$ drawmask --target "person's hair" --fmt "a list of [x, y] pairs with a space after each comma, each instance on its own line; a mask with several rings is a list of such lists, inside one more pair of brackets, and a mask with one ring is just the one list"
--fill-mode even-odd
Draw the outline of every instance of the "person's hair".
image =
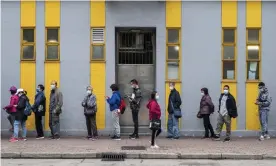
[[260, 87], [261, 86], [265, 86], [265, 83], [263, 82], [261, 82], [257, 85]]
[[57, 87], [57, 81], [52, 81], [52, 83], [54, 83]]
[[113, 83], [110, 87], [112, 91], [118, 91], [119, 89], [118, 85], [114, 84]]
[[151, 99], [155, 99], [157, 91], [153, 91], [151, 94]]
[[135, 79], [133, 79], [129, 82], [131, 83], [138, 84], [138, 81]]
[[26, 95], [27, 95], [27, 91], [25, 89], [22, 93]]
[[225, 85], [224, 88], [227, 87], [228, 89], [229, 91], [230, 89], [229, 85]]
[[93, 90], [92, 86], [90, 85], [86, 87], [86, 90], [90, 89]]
[[200, 90], [203, 91], [205, 95], [209, 95], [208, 89], [205, 87]]
[[171, 85], [175, 86], [175, 82], [170, 82], [169, 85]]
[[14, 90], [10, 90], [10, 91], [12, 95], [16, 94], [16, 91]]
[[45, 87], [41, 84], [38, 85], [38, 86], [41, 90], [42, 91], [46, 90], [45, 89]]

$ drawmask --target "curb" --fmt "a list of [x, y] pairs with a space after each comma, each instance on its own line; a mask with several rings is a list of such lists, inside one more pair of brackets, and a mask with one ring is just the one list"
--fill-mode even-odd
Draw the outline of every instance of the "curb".
[[[212, 154], [200, 153], [189, 154], [181, 153], [138, 153], [128, 152], [130, 153], [111, 152], [111, 154], [124, 154], [126, 160], [127, 159], [201, 159], [222, 160], [228, 159], [237, 160], [276, 160], [276, 155], [267, 155], [245, 154], [241, 154], [231, 153], [227, 154], [227, 153], [223, 154], [219, 153], [210, 153]], [[81, 152], [71, 153], [45, 153], [23, 152], [9, 152], [5, 153], [1, 153], [1, 158], [4, 159], [101, 159], [103, 153], [89, 152], [79, 153]]]

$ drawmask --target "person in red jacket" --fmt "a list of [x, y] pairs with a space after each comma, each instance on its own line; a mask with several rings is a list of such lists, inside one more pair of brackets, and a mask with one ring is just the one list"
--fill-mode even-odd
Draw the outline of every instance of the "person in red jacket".
[[[150, 121], [154, 119], [156, 119], [160, 120], [161, 114], [161, 110], [159, 105], [157, 101], [159, 98], [159, 96], [157, 92], [155, 91], [154, 90], [151, 94], [151, 98], [148, 103], [147, 106], [147, 107], [149, 110], [149, 119]], [[157, 145], [155, 140], [156, 138], [161, 132], [162, 131], [160, 127], [159, 129], [152, 129], [151, 144], [151, 148], [160, 148]]]
[[4, 107], [3, 109], [6, 110], [7, 113], [9, 114], [8, 117], [7, 117], [12, 127], [10, 130], [12, 133], [14, 128], [13, 126], [15, 117], [14, 116], [14, 115], [16, 111], [16, 107], [13, 105], [17, 105], [19, 98], [16, 94], [17, 90], [18, 89], [14, 86], [13, 85], [10, 89], [11, 96], [10, 99], [10, 104]]

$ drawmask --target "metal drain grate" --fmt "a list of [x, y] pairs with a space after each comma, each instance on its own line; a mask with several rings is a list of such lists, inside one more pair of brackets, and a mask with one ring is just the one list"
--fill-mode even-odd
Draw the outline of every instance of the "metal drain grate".
[[144, 146], [122, 146], [121, 149], [124, 150], [146, 150], [146, 147]]
[[122, 153], [102, 153], [102, 161], [124, 161], [125, 159], [126, 154]]

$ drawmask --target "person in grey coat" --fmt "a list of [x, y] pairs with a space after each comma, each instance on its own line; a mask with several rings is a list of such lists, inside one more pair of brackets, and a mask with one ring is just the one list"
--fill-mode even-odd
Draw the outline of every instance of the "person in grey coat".
[[[82, 102], [82, 106], [84, 107], [84, 114], [86, 118], [86, 122], [87, 130], [88, 134], [87, 139], [91, 140], [95, 140], [98, 136], [96, 121], [96, 116], [97, 108], [96, 97], [93, 93], [92, 94], [93, 90], [91, 86], [89, 86], [86, 88], [87, 94]], [[93, 135], [92, 133], [93, 131]]]
[[63, 100], [63, 96], [61, 92], [60, 91], [57, 86], [57, 82], [56, 81], [52, 81], [51, 86], [50, 98], [49, 111], [49, 125], [51, 132], [50, 140], [51, 139], [60, 139], [60, 117], [59, 117], [62, 112]]

